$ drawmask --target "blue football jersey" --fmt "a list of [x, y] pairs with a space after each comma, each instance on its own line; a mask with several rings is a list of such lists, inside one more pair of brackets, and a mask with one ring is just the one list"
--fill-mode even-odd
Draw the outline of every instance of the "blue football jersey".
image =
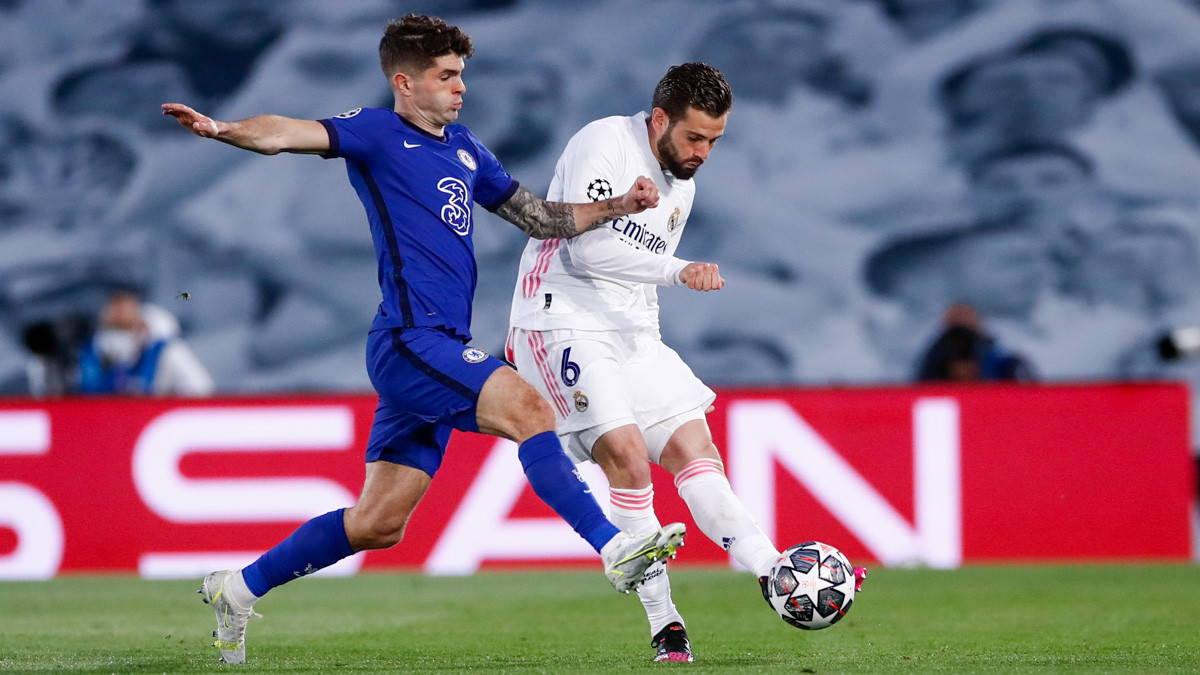
[[505, 203], [517, 189], [519, 183], [506, 173], [497, 158], [463, 125], [449, 125], [440, 138], [418, 128], [390, 109], [363, 108], [321, 121], [329, 133], [330, 145], [326, 158], [344, 157], [349, 178], [366, 210], [375, 246], [382, 299], [371, 330], [420, 326], [444, 329], [467, 340], [470, 336], [471, 305], [477, 278], [472, 236], [472, 201], [492, 211]]

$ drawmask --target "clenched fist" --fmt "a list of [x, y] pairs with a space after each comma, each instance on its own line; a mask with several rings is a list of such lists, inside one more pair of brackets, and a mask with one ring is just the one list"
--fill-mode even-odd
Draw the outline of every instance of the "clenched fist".
[[701, 291], [719, 290], [724, 286], [725, 280], [721, 277], [717, 263], [691, 262], [680, 273], [680, 280], [691, 289]]

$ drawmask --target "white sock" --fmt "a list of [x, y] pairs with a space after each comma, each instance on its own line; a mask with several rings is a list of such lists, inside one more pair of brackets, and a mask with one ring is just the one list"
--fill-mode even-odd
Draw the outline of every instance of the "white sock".
[[253, 605], [260, 598], [252, 593], [246, 584], [241, 570], [239, 570], [228, 578], [224, 585], [223, 593], [230, 604], [236, 609], [244, 611], [252, 609]]
[[[628, 489], [610, 488], [611, 511], [610, 518], [614, 525], [630, 535], [647, 536], [658, 530], [661, 526], [653, 510], [653, 486], [640, 489]], [[638, 596], [646, 611], [652, 637], [673, 621], [683, 622], [671, 598], [670, 587], [665, 561], [659, 561], [650, 566], [645, 573], [644, 582], [637, 587]]]
[[766, 575], [779, 555], [771, 540], [765, 535], [732, 490], [724, 473], [722, 461], [703, 457], [690, 462], [679, 471], [675, 478], [675, 484], [700, 529], [715, 543], [728, 551], [733, 558], [759, 576]]

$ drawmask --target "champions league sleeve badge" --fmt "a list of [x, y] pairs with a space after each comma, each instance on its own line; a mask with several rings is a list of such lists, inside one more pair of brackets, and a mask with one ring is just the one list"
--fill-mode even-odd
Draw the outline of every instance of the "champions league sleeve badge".
[[586, 196], [593, 202], [603, 201], [612, 197], [613, 193], [611, 185], [606, 179], [598, 178], [591, 181], [586, 189]]

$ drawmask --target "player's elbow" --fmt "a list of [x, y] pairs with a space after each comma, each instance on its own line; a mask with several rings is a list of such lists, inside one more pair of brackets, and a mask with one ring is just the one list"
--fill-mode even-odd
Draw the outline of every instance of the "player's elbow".
[[278, 142], [273, 139], [268, 139], [257, 144], [249, 149], [259, 154], [270, 156], [279, 154], [285, 151], [285, 147], [282, 143]]
[[257, 139], [252, 149], [260, 154], [267, 155], [277, 155], [288, 151], [298, 145], [294, 140], [284, 133], [277, 132], [264, 135]]

